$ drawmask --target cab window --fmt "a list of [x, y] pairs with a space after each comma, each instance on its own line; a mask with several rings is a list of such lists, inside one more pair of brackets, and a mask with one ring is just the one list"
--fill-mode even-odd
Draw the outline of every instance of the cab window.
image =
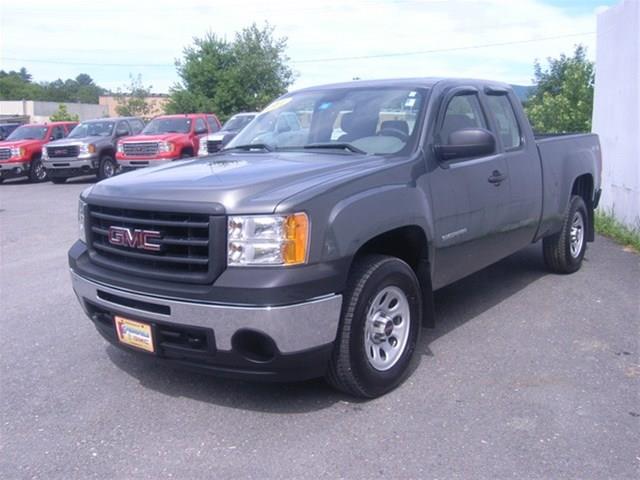
[[50, 135], [53, 140], [57, 140], [65, 137], [66, 136], [66, 132], [63, 126], [59, 125], [60, 126], [54, 126], [51, 131], [51, 135]]
[[204, 131], [205, 132], [207, 131], [207, 127], [204, 120], [201, 118], [197, 118], [195, 124], [195, 128], [194, 130], [196, 133]]
[[477, 94], [460, 94], [452, 98], [449, 102], [446, 109], [440, 133], [440, 141], [444, 144], [448, 144], [450, 134], [455, 131], [473, 128], [480, 128], [487, 129], [487, 124]]
[[144, 127], [144, 126], [143, 122], [137, 119], [129, 119], [129, 124], [131, 128], [132, 134], [136, 135], [142, 131]]

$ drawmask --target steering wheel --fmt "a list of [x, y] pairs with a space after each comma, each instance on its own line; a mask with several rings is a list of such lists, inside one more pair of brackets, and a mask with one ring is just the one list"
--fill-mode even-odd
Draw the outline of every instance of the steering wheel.
[[393, 128], [384, 128], [379, 131], [377, 135], [380, 136], [391, 136], [397, 138], [406, 143], [408, 141], [409, 137], [406, 133], [400, 130]]

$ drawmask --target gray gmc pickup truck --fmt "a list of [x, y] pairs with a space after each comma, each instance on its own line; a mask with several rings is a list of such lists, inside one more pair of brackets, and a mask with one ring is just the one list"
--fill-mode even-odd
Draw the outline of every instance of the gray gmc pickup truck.
[[97, 174], [98, 179], [106, 179], [116, 174], [118, 166], [115, 159], [116, 145], [118, 140], [124, 137], [138, 134], [144, 127], [143, 121], [136, 117], [118, 117], [114, 118], [104, 118], [85, 121], [76, 126], [72, 132], [65, 138], [48, 143], [43, 150], [42, 162], [52, 183], [64, 183], [69, 178], [82, 175]]
[[591, 134], [536, 138], [511, 87], [501, 83], [466, 79], [405, 79], [379, 81], [362, 81], [304, 89], [276, 99], [218, 154], [120, 175], [94, 185], [82, 193], [79, 204], [80, 238], [68, 252], [73, 287], [85, 312], [106, 339], [121, 348], [187, 367], [224, 376], [263, 380], [296, 380], [324, 376], [333, 386], [352, 395], [369, 398], [384, 394], [404, 380], [415, 352], [422, 327], [434, 323], [433, 292], [542, 239], [544, 261], [552, 272], [568, 274], [580, 268], [588, 241], [594, 240], [593, 213], [600, 196], [601, 153], [597, 136]]

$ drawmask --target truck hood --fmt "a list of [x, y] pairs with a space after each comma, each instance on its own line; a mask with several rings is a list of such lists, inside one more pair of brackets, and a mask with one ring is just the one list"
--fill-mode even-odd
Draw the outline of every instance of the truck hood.
[[343, 154], [325, 154], [300, 152], [248, 153], [233, 153], [232, 152], [191, 160], [186, 160], [126, 173], [98, 183], [90, 191], [88, 198], [108, 202], [112, 200], [128, 205], [139, 204], [171, 206], [175, 204], [194, 205], [208, 204], [210, 211], [218, 213], [272, 213], [281, 201], [301, 192], [314, 188], [328, 186], [345, 180], [354, 175], [362, 175], [369, 170], [379, 169], [385, 161], [379, 157]]
[[64, 138], [57, 140], [52, 141], [47, 143], [47, 147], [49, 147], [75, 145], [85, 144], [92, 143], [96, 144], [105, 140], [110, 140], [110, 137], [98, 136], [87, 136], [89, 137]]
[[182, 138], [189, 134], [181, 133], [164, 133], [166, 134], [144, 135], [129, 136], [122, 140], [121, 143], [136, 142], [142, 142], [165, 141], [173, 141]]
[[0, 148], [6, 148], [29, 147], [38, 147], [45, 143], [43, 140], [24, 139], [26, 140], [6, 141], [0, 142]]

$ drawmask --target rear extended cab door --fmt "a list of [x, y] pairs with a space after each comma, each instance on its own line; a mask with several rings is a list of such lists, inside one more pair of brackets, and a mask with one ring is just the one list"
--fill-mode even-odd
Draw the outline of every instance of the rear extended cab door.
[[499, 150], [505, 160], [510, 189], [508, 210], [500, 225], [503, 251], [504, 256], [514, 253], [533, 241], [540, 222], [542, 210], [542, 173], [540, 160], [532, 132], [519, 100], [511, 90], [503, 87], [486, 86], [483, 91], [488, 113], [494, 123]]
[[[510, 199], [510, 184], [505, 157], [497, 147], [493, 153], [479, 157], [461, 158], [449, 161], [434, 160], [435, 166], [428, 176], [428, 191], [430, 196], [434, 227], [432, 270], [433, 288], [439, 288], [495, 262], [504, 256], [503, 225], [508, 215]], [[484, 93], [475, 85], [462, 85], [445, 90], [440, 97], [440, 104], [432, 126], [431, 143], [446, 142], [449, 131], [467, 128], [483, 128], [495, 134], [494, 123], [486, 112]], [[478, 111], [470, 114], [471, 109]]]

